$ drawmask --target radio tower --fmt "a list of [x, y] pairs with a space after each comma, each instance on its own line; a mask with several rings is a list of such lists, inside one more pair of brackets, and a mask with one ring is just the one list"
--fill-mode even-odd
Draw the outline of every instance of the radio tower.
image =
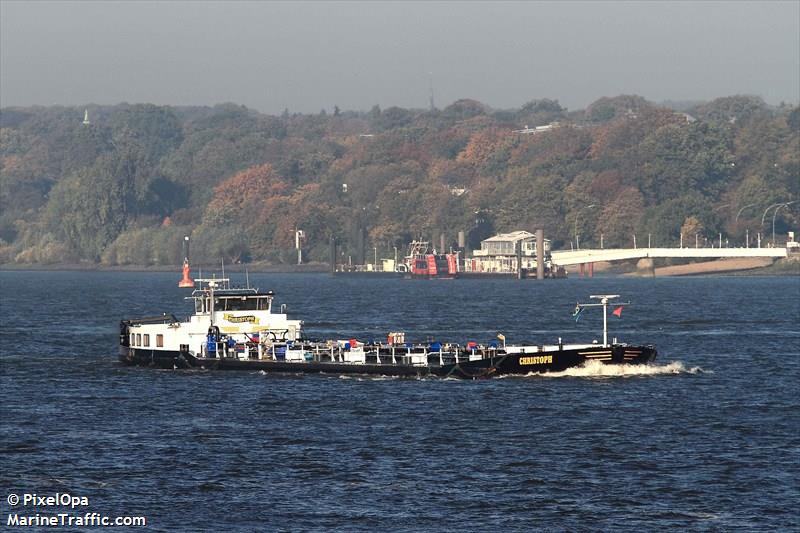
[[433, 111], [435, 110], [434, 97], [433, 82], [432, 73], [429, 73], [429, 102], [430, 110]]

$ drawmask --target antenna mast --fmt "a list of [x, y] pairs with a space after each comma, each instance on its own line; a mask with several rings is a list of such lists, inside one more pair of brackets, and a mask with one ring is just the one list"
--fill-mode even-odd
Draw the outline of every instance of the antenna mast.
[[[619, 298], [619, 295], [591, 295], [590, 298], [595, 299], [599, 299], [601, 303], [583, 304], [577, 304], [577, 308], [596, 307], [603, 307], [603, 347], [608, 347], [607, 324], [607, 309], [609, 304], [609, 300], [616, 298]], [[630, 305], [630, 302], [617, 302], [612, 305]]]
[[432, 73], [429, 73], [429, 106], [431, 111], [435, 111], [434, 97], [433, 80]]

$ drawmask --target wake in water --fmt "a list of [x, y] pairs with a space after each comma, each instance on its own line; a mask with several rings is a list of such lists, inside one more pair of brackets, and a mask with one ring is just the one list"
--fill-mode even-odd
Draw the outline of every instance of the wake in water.
[[[541, 377], [554, 378], [571, 377], [594, 378], [611, 378], [641, 376], [674, 375], [687, 374], [708, 374], [713, 372], [697, 367], [686, 368], [682, 362], [676, 361], [664, 365], [650, 364], [605, 364], [599, 361], [589, 361], [582, 366], [572, 368], [559, 372], [553, 372], [529, 373], [523, 376], [516, 374], [494, 376], [490, 379], [498, 379], [528, 377]], [[415, 376], [402, 376], [347, 374], [333, 374], [327, 376], [342, 380], [365, 381], [380, 381], [409, 380], [426, 381], [437, 380], [461, 382], [466, 381], [458, 377]], [[270, 374], [262, 369], [256, 373], [265, 376]]]
[[408, 379], [408, 377], [399, 376], [379, 375], [350, 375], [342, 374], [338, 375], [338, 379], [346, 380], [365, 381], [389, 381], [403, 379]]
[[560, 372], [531, 373], [526, 376], [549, 377], [572, 377], [605, 378], [640, 376], [710, 373], [697, 366], [687, 369], [680, 360], [663, 365], [651, 364], [640, 365], [618, 364], [605, 364], [599, 361], [590, 361], [579, 367], [570, 368]]

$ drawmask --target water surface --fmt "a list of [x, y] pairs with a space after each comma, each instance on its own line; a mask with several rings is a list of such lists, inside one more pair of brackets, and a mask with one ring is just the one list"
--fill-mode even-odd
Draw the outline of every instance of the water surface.
[[800, 416], [798, 356], [800, 351], [800, 281], [796, 278], [743, 277], [636, 279], [606, 278], [535, 281], [333, 278], [327, 275], [250, 275], [251, 284], [277, 291], [277, 297], [315, 338], [379, 339], [391, 331], [406, 331], [407, 339], [486, 342], [502, 331], [508, 342], [553, 343], [602, 339], [600, 312], [587, 310], [577, 324], [570, 316], [576, 302], [598, 293], [616, 293], [632, 301], [620, 319], [609, 317], [610, 335], [626, 341], [657, 343], [660, 356], [654, 367], [574, 369], [561, 374], [476, 381], [276, 375], [253, 372], [176, 372], [124, 367], [116, 361], [119, 318], [166, 312], [184, 316], [191, 311], [173, 273], [0, 272], [2, 319], [0, 337], [2, 399], [0, 473], [3, 513], [8, 513], [7, 492], [68, 493], [91, 498], [91, 512], [144, 515], [152, 531], [358, 530], [654, 530], [672, 528], [699, 530], [783, 530], [798, 528], [800, 501]]

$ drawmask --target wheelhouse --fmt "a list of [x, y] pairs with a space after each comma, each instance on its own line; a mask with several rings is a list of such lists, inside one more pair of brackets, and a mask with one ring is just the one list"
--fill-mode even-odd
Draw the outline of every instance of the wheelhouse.
[[194, 290], [189, 298], [194, 300], [195, 314], [209, 314], [212, 310], [217, 312], [228, 311], [260, 311], [271, 312], [274, 295], [272, 291], [261, 293], [254, 289], [219, 289], [213, 292], [204, 289]]

